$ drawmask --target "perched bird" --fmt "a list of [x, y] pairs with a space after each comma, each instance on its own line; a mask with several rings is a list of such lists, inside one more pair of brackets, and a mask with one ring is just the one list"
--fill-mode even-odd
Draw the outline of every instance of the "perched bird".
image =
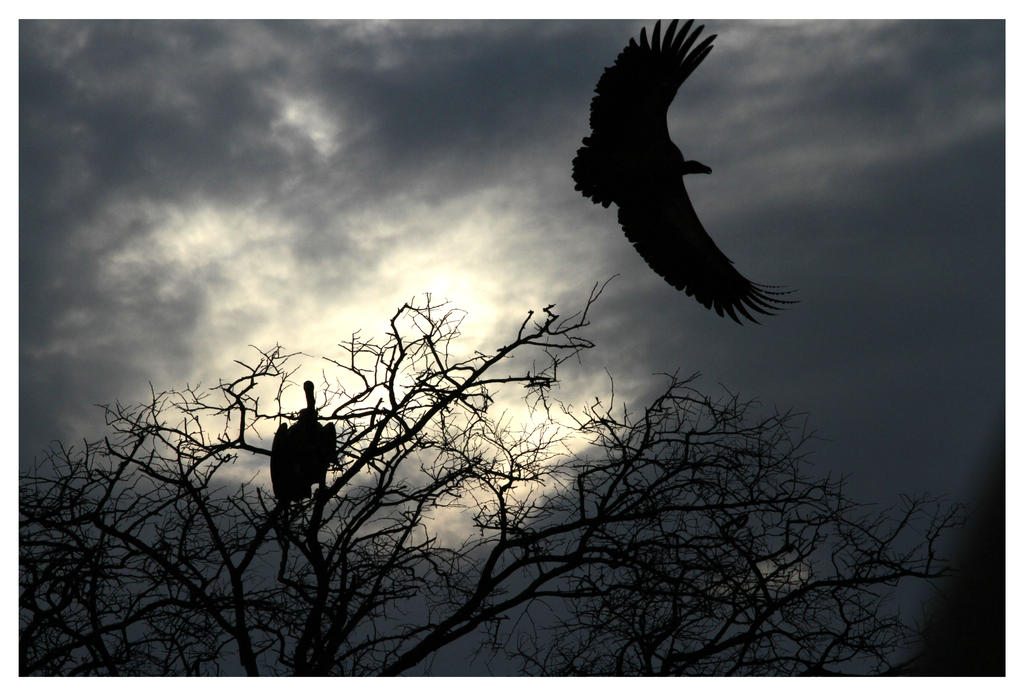
[[318, 483], [325, 485], [329, 464], [337, 462], [335, 428], [333, 423], [322, 424], [317, 421], [313, 383], [307, 380], [304, 385], [307, 407], [301, 410], [297, 420], [292, 426], [282, 423], [276, 433], [273, 441], [271, 455], [271, 478], [275, 496], [281, 501], [299, 500], [310, 496], [312, 484]]
[[690, 32], [693, 20], [687, 21], [677, 33], [677, 20], [671, 21], [662, 37], [660, 20], [655, 24], [650, 41], [642, 28], [639, 43], [632, 37], [612, 66], [605, 69], [596, 86], [590, 112], [591, 134], [585, 138], [572, 163], [576, 190], [607, 208], [613, 201], [618, 207], [618, 219], [627, 237], [650, 267], [676, 288], [692, 296], [704, 306], [741, 323], [737, 313], [756, 323], [752, 313], [771, 314], [794, 301], [779, 299], [789, 292], [750, 281], [739, 273], [706, 232], [695, 211], [683, 183], [684, 174], [711, 174], [710, 166], [685, 158], [668, 133], [667, 111], [680, 86], [711, 51], [714, 34], [697, 43], [703, 25]]

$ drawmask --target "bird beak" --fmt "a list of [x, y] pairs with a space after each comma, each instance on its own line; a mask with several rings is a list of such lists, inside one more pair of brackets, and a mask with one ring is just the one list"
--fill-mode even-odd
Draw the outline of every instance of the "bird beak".
[[708, 174], [712, 172], [711, 168], [704, 164], [695, 160], [685, 160], [684, 165], [683, 174], [691, 174], [695, 173]]

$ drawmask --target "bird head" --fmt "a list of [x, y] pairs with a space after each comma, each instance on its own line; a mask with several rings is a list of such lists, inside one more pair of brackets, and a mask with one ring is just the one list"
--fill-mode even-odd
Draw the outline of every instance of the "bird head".
[[306, 398], [307, 406], [306, 408], [301, 410], [299, 416], [300, 420], [305, 420], [316, 421], [316, 412], [314, 390], [314, 384], [310, 381], [306, 381], [303, 386]]

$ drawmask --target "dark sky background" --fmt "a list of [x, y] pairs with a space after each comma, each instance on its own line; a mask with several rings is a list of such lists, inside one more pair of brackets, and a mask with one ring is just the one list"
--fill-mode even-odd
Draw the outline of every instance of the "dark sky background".
[[700, 371], [703, 390], [758, 398], [769, 408], [802, 410], [819, 436], [811, 457], [818, 471], [849, 475], [851, 496], [891, 506], [901, 493], [929, 493], [967, 502], [979, 482], [978, 461], [1001, 421], [1004, 392], [1005, 35], [1003, 22], [898, 21], [706, 21], [716, 48], [681, 89], [670, 111], [670, 132], [686, 156], [712, 166], [711, 177], [687, 177], [690, 196], [708, 232], [747, 278], [797, 288], [800, 304], [756, 327], [717, 317], [654, 275], [625, 239], [612, 210], [593, 205], [573, 190], [569, 164], [587, 129], [591, 93], [602, 70], [646, 21], [200, 22], [24, 22], [20, 23], [19, 429], [22, 467], [51, 441], [101, 438], [104, 418], [94, 403], [140, 400], [150, 391], [234, 375], [253, 344], [305, 351], [313, 375], [325, 367], [317, 358], [356, 329], [379, 336], [397, 305], [427, 290], [469, 312], [463, 347], [492, 349], [507, 341], [530, 308], [578, 309], [593, 284], [618, 274], [593, 312], [595, 350], [563, 371], [562, 399], [578, 404], [608, 392], [611, 372], [617, 399], [638, 408], [666, 383], [657, 373]]

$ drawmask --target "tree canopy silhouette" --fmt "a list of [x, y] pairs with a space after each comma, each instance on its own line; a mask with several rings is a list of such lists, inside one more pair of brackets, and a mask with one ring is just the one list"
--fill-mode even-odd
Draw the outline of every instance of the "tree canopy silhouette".
[[686, 160], [668, 133], [667, 111], [681, 85], [711, 51], [714, 34], [695, 44], [704, 26], [689, 31], [694, 20], [688, 20], [677, 34], [677, 20], [672, 20], [662, 38], [660, 21], [656, 23], [650, 40], [642, 27], [639, 44], [632, 38], [610, 67], [605, 69], [596, 86], [590, 110], [590, 132], [573, 161], [573, 177], [581, 194], [606, 207], [614, 202], [618, 207], [618, 219], [627, 237], [649, 266], [672, 285], [722, 316], [726, 313], [739, 324], [737, 313], [757, 323], [751, 313], [770, 314], [794, 301], [780, 299], [789, 292], [752, 282], [740, 274], [707, 233], [694, 210], [683, 182], [683, 175], [698, 173], [711, 174], [711, 168], [695, 160]]
[[911, 637], [888, 593], [901, 581], [942, 575], [936, 539], [959, 520], [956, 508], [908, 497], [899, 511], [872, 512], [845, 497], [841, 480], [813, 473], [803, 458], [809, 435], [797, 414], [771, 412], [731, 394], [717, 400], [698, 391], [693, 378], [664, 377], [664, 389], [644, 407], [627, 408], [611, 393], [577, 408], [557, 400], [558, 369], [593, 346], [584, 335], [596, 290], [581, 311], [563, 319], [549, 307], [509, 329], [510, 340], [497, 350], [461, 353], [457, 346], [463, 314], [428, 298], [406, 304], [393, 315], [383, 341], [352, 335], [321, 366], [319, 419], [336, 426], [338, 453], [315, 496], [281, 501], [270, 493], [268, 440], [293, 400], [297, 356], [275, 346], [239, 363], [240, 373], [208, 390], [198, 386], [152, 394], [144, 404], [106, 406], [109, 435], [76, 450], [60, 445], [20, 477], [20, 674], [109, 675], [293, 674], [352, 675], [430, 673], [433, 658], [447, 649], [470, 652], [496, 672], [535, 674], [784, 674], [885, 671]]

